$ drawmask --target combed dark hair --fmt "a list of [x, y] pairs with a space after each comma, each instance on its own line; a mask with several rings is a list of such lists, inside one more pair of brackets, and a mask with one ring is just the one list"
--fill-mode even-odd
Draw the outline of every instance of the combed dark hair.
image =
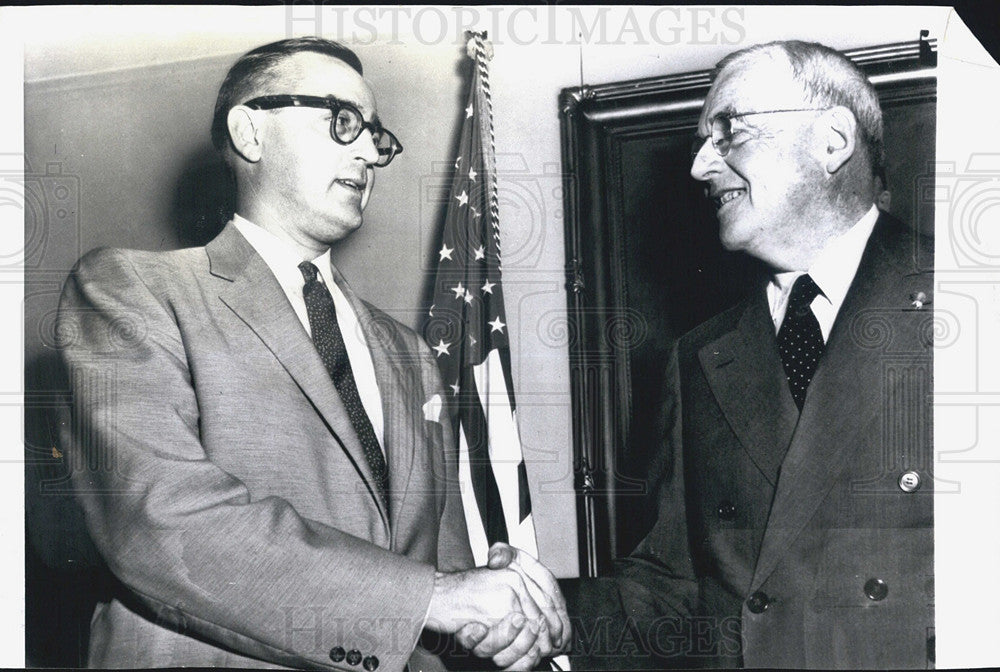
[[291, 55], [303, 52], [313, 52], [339, 59], [363, 75], [361, 60], [351, 49], [339, 43], [318, 37], [309, 36], [285, 39], [258, 47], [241, 56], [230, 69], [219, 90], [214, 112], [211, 134], [213, 144], [218, 151], [222, 151], [230, 144], [226, 117], [231, 108], [242, 103], [252, 94], [274, 77], [274, 67]]
[[839, 52], [822, 44], [791, 40], [754, 45], [728, 55], [717, 64], [715, 70], [716, 77], [726, 67], [759, 55], [773, 55], [777, 52], [784, 56], [791, 66], [795, 80], [802, 85], [809, 103], [824, 106], [842, 106], [851, 110], [858, 122], [862, 143], [866, 148], [873, 175], [877, 175], [884, 163], [883, 124], [882, 113], [877, 93], [865, 74], [849, 59]]

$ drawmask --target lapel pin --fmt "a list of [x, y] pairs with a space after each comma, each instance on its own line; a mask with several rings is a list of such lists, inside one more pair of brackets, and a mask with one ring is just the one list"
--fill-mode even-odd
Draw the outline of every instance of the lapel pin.
[[922, 292], [917, 292], [910, 295], [911, 304], [914, 308], [918, 310], [922, 309], [925, 305], [931, 303], [927, 299], [926, 293]]

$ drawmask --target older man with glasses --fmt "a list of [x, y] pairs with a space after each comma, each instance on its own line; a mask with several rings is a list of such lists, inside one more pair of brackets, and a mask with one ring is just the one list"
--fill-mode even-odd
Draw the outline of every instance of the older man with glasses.
[[718, 66], [699, 121], [691, 171], [717, 209], [722, 245], [760, 259], [768, 270], [746, 300], [682, 336], [672, 352], [664, 373], [669, 391], [663, 414], [664, 475], [654, 482], [659, 516], [651, 531], [612, 577], [563, 584], [575, 626], [573, 669], [641, 666], [884, 669], [934, 666], [934, 636], [931, 301], [933, 244], [875, 207], [876, 177], [883, 167], [882, 116], [877, 94], [862, 72], [845, 57], [822, 45], [792, 41], [758, 45], [728, 56]]
[[449, 424], [440, 411], [444, 396], [431, 352], [415, 333], [357, 297], [331, 262], [330, 248], [361, 226], [377, 168], [387, 167], [403, 146], [378, 118], [375, 99], [356, 54], [338, 44], [317, 38], [298, 38], [265, 45], [239, 58], [218, 92], [212, 139], [236, 177], [236, 214], [219, 236], [205, 247], [162, 252], [103, 249], [85, 255], [66, 283], [57, 324], [73, 386], [73, 416], [63, 438], [89, 531], [117, 582], [114, 595], [93, 614], [89, 664], [98, 667], [288, 667], [357, 670], [440, 669], [441, 660], [417, 642], [459, 631], [514, 640], [508, 648], [491, 652], [496, 664], [524, 670], [561, 647], [570, 634], [564, 606], [553, 576], [529, 556], [517, 553], [506, 569], [472, 569]]

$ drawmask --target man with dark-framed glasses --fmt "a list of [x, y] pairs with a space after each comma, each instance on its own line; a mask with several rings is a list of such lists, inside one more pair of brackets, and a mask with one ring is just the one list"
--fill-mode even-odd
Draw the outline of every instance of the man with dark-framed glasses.
[[524, 670], [559, 649], [569, 634], [563, 601], [551, 573], [524, 554], [504, 569], [472, 569], [449, 425], [442, 417], [443, 394], [432, 354], [415, 333], [357, 297], [330, 261], [330, 247], [360, 228], [377, 169], [387, 167], [403, 146], [383, 125], [357, 55], [341, 45], [314, 37], [267, 44], [240, 57], [219, 91], [211, 137], [236, 178], [236, 213], [220, 235], [204, 247], [165, 252], [101, 249], [85, 255], [66, 282], [57, 324], [73, 386], [73, 418], [62, 436], [89, 531], [117, 582], [112, 600], [99, 604], [92, 620], [89, 665], [100, 667], [288, 667], [357, 670], [439, 669], [441, 660], [417, 642], [469, 628], [483, 635], [511, 634], [515, 645], [493, 653], [494, 663]]
[[883, 164], [883, 126], [878, 94], [862, 72], [846, 58], [823, 45], [790, 41], [750, 47], [728, 56], [718, 65], [698, 123], [691, 173], [716, 207], [722, 246], [757, 257], [766, 269], [748, 299], [693, 329], [676, 343], [665, 369], [667, 399], [662, 416], [664, 472], [652, 481], [659, 516], [649, 534], [609, 578], [564, 583], [574, 622], [573, 668], [706, 667], [893, 669], [932, 667], [935, 655], [932, 406], [932, 243], [875, 206]]
[[366, 128], [372, 135], [372, 141], [376, 148], [378, 155], [374, 165], [381, 167], [388, 165], [397, 153], [402, 152], [402, 146], [391, 132], [381, 127], [376, 116], [373, 122], [366, 122], [361, 112], [353, 105], [330, 96], [325, 97], [304, 95], [281, 94], [260, 96], [242, 104], [252, 110], [270, 110], [291, 107], [301, 107], [330, 110], [330, 135], [338, 144], [351, 145]]

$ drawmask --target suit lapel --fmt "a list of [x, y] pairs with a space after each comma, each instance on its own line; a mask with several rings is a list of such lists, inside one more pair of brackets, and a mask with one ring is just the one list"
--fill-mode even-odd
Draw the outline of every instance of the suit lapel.
[[393, 539], [397, 538], [397, 531], [412, 471], [414, 450], [422, 438], [422, 426], [414, 421], [413, 412], [421, 404], [422, 388], [420, 381], [411, 379], [419, 369], [404, 344], [399, 341], [396, 326], [386, 315], [373, 313], [356, 294], [338, 271], [333, 269], [333, 278], [355, 311], [370, 351], [381, 398], [384, 424], [384, 446], [389, 473], [389, 491], [390, 509], [393, 513], [392, 520]]
[[334, 437], [349, 457], [366, 485], [387, 526], [388, 521], [384, 507], [375, 489], [373, 476], [362, 446], [353, 428], [348, 414], [313, 343], [299, 321], [281, 287], [264, 261], [233, 225], [229, 224], [218, 237], [206, 246], [212, 274], [229, 281], [219, 292], [220, 299], [257, 335], [294, 380], [325, 421]]
[[779, 468], [797, 421], [797, 410], [789, 391], [775, 343], [774, 329], [763, 290], [759, 288], [750, 300], [735, 329], [700, 349], [698, 356], [709, 385], [730, 426], [753, 461], [772, 485], [777, 484]]
[[901, 279], [911, 270], [899, 256], [900, 244], [890, 249], [887, 243], [884, 217], [876, 226], [835, 322], [824, 354], [811, 384], [798, 425], [781, 468], [781, 474], [758, 559], [751, 591], [763, 584], [846, 469], [852, 464], [854, 451], [871, 447], [865, 445], [872, 435], [871, 424], [878, 421], [887, 382], [883, 379], [884, 343], [859, 332], [859, 327], [871, 320], [869, 326], [882, 327], [889, 331], [882, 336], [892, 337], [911, 316], [905, 313], [908, 289]]

